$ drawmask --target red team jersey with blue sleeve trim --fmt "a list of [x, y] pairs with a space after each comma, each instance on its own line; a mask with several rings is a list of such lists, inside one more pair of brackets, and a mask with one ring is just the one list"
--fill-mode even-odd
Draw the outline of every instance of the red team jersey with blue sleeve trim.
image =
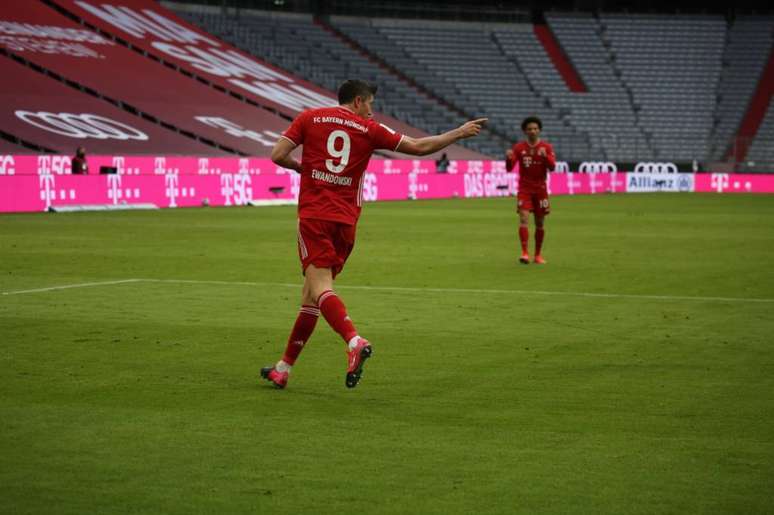
[[373, 151], [379, 149], [396, 150], [403, 136], [371, 119], [364, 119], [342, 106], [307, 110], [300, 114], [282, 136], [296, 145], [303, 145], [301, 164], [302, 168], [298, 212], [299, 218], [317, 219], [355, 225], [361, 212], [364, 174]]

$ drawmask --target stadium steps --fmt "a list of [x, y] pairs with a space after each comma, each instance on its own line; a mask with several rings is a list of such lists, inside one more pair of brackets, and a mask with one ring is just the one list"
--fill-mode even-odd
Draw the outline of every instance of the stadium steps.
[[613, 14], [603, 13], [599, 18], [622, 79], [631, 91], [638, 123], [649, 135], [658, 160], [677, 161], [706, 160], [709, 152], [709, 140], [713, 125], [713, 113], [716, 101], [716, 91], [720, 76], [726, 26], [722, 17], [709, 15], [685, 15], [681, 16]]
[[[242, 49], [331, 91], [335, 91], [345, 78], [358, 77], [378, 83], [381, 88], [374, 105], [374, 109], [430, 133], [444, 131], [463, 122], [463, 118], [455, 114], [388, 72], [316, 23], [310, 14], [286, 14], [272, 16], [262, 11], [243, 11], [239, 18], [208, 12], [194, 13], [181, 11], [179, 14], [191, 22], [203, 27], [209, 32]], [[481, 154], [491, 154], [481, 147], [481, 141], [467, 140], [457, 144]]]
[[[62, 84], [105, 102], [133, 115], [197, 142], [230, 154], [247, 156], [247, 154], [196, 134], [190, 131], [184, 130], [171, 123], [139, 109], [121, 100], [110, 97], [72, 80], [67, 79], [56, 73], [31, 62], [23, 57], [8, 52], [4, 49], [0, 49], [0, 55], [13, 60], [22, 65]], [[34, 143], [24, 142], [18, 140], [26, 146], [42, 152], [56, 152]], [[17, 139], [13, 135], [7, 134], [5, 139]]]
[[[332, 36], [337, 38], [379, 66], [387, 72], [393, 75], [418, 92], [428, 97], [436, 102], [444, 108], [468, 120], [480, 117], [480, 114], [469, 112], [446, 99], [404, 73], [397, 67], [392, 65], [377, 54], [372, 52], [357, 41], [328, 21], [320, 18], [316, 18], [316, 22], [324, 29], [328, 31]], [[484, 127], [483, 133], [502, 140], [504, 145], [507, 145], [507, 135], [500, 132], [490, 127]]]
[[[199, 74], [193, 73], [181, 68], [176, 64], [159, 56], [158, 54], [150, 53], [132, 44], [124, 39], [102, 29], [92, 24], [61, 7], [51, 0], [40, 0], [45, 4], [49, 6], [72, 20], [97, 33], [105, 38], [123, 46], [147, 58], [160, 63], [188, 78], [196, 81], [242, 102], [268, 111], [291, 122], [292, 118], [269, 105], [258, 102], [246, 97], [235, 90], [225, 88], [208, 80], [207, 78]], [[187, 18], [185, 11], [175, 13], [182, 18]]]
[[772, 30], [774, 26], [774, 16], [740, 16], [729, 23], [723, 56], [721, 78], [718, 86], [712, 137], [711, 160], [729, 162], [733, 167], [736, 141], [736, 136], [759, 79], [762, 76], [767, 57], [774, 41]]
[[737, 138], [740, 142], [734, 157], [737, 162], [745, 162], [748, 150], [750, 143], [755, 138], [770, 107], [771, 98], [774, 93], [774, 48], [772, 48], [762, 74], [740, 126]]
[[578, 72], [567, 57], [561, 46], [552, 33], [548, 25], [541, 23], [533, 25], [534, 34], [541, 43], [569, 90], [573, 93], [584, 93], [588, 91], [581, 77]]

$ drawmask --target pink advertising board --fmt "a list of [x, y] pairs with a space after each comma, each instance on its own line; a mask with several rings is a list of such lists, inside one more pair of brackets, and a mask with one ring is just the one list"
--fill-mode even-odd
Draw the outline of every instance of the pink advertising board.
[[[89, 156], [90, 175], [72, 175], [70, 157], [61, 155], [0, 155], [0, 212], [45, 211], [52, 207], [92, 205], [153, 204], [159, 207], [222, 206], [244, 205], [252, 201], [277, 200], [293, 202], [298, 196], [299, 175], [276, 166], [270, 160], [261, 158], [229, 158], [106, 156]], [[432, 160], [372, 160], [364, 179], [363, 194], [365, 201], [513, 196], [517, 192], [518, 174], [505, 172], [501, 161], [453, 161], [449, 174], [437, 174]], [[548, 180], [551, 195], [593, 194], [656, 191], [741, 192], [774, 193], [774, 176], [731, 174], [646, 174], [622, 173], [552, 173]], [[116, 173], [98, 174], [102, 166], [116, 169]]]
[[774, 193], [774, 175], [768, 174], [742, 174], [712, 173], [696, 175], [695, 186], [695, 192], [705, 192], [728, 193], [734, 192], [749, 193]]

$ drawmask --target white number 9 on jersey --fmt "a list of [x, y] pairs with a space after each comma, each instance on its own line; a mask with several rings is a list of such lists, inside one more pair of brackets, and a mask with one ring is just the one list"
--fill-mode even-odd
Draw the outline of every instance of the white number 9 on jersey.
[[[329, 155], [333, 158], [339, 159], [339, 163], [335, 166], [333, 159], [327, 159], [325, 162], [326, 168], [333, 173], [341, 173], [348, 164], [350, 155], [351, 141], [348, 133], [342, 130], [336, 130], [331, 132], [327, 141], [327, 150]], [[339, 138], [342, 141], [340, 150], [336, 150]]]

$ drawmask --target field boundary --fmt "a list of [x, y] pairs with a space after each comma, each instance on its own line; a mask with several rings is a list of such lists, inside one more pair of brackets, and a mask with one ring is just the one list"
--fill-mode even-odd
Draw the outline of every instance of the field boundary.
[[[774, 303], [774, 299], [768, 298], [749, 298], [705, 296], [683, 296], [639, 294], [532, 290], [487, 289], [465, 288], [413, 287], [383, 286], [355, 285], [337, 285], [336, 289], [347, 290], [449, 293], [494, 294], [557, 296], [570, 296], [592, 298], [619, 298], [641, 300], [685, 301], [710, 302]], [[0, 292], [1, 296], [7, 296], [55, 291], [79, 288], [95, 287], [137, 283], [161, 283], [230, 285], [237, 286], [264, 286], [290, 288], [301, 288], [301, 284], [291, 283], [211, 280], [172, 279], [130, 278], [110, 281], [79, 283], [21, 290], [5, 291]]]

